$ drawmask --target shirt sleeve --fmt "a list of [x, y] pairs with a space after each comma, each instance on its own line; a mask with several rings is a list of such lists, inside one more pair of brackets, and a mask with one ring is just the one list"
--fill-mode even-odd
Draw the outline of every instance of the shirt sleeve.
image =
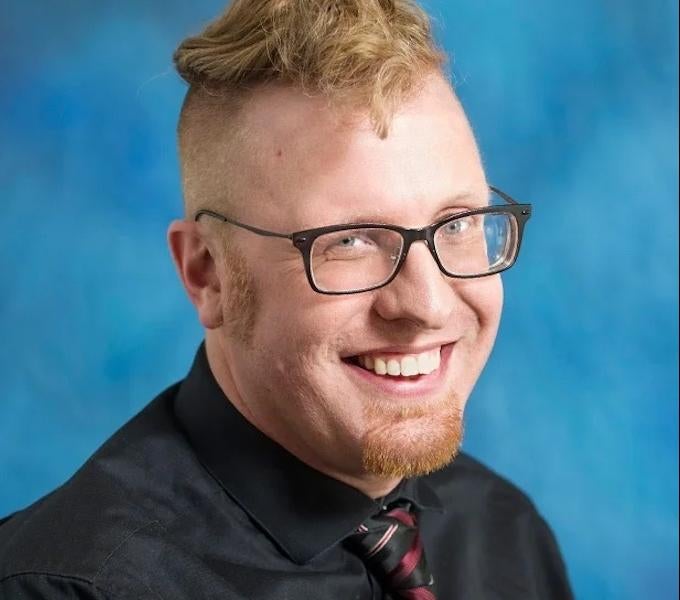
[[35, 573], [23, 573], [7, 577], [0, 581], [0, 600], [66, 600], [114, 600], [111, 596], [105, 595], [91, 583], [80, 579], [66, 576]]

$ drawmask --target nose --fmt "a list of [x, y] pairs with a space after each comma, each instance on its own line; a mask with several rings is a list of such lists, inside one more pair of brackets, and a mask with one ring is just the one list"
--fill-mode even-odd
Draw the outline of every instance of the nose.
[[441, 272], [424, 242], [416, 242], [411, 247], [399, 273], [390, 284], [377, 290], [374, 305], [375, 311], [386, 321], [406, 320], [421, 328], [434, 330], [443, 328], [449, 321], [456, 302], [456, 294], [453, 288], [452, 281]]

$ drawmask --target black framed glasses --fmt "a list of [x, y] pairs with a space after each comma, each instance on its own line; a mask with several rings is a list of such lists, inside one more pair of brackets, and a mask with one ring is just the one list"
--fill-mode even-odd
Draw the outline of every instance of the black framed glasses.
[[203, 209], [197, 211], [193, 219], [197, 221], [203, 216], [208, 216], [260, 235], [288, 239], [301, 252], [309, 285], [318, 293], [336, 295], [366, 292], [387, 285], [396, 277], [405, 261], [411, 245], [418, 241], [424, 241], [441, 272], [452, 278], [477, 278], [499, 273], [509, 268], [515, 263], [520, 249], [524, 227], [531, 215], [531, 204], [521, 204], [492, 185], [489, 190], [506, 204], [490, 205], [453, 214], [424, 228], [412, 229], [386, 224], [367, 223], [334, 225], [304, 230], [287, 234], [270, 231], [239, 222], [214, 211]]

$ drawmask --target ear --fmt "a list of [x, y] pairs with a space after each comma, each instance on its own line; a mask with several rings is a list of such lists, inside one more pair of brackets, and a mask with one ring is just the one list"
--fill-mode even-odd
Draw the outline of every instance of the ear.
[[192, 303], [196, 307], [201, 324], [208, 329], [214, 329], [222, 325], [221, 296], [221, 287], [215, 258], [200, 231], [198, 223], [181, 220], [175, 220], [170, 224], [167, 235], [168, 243], [173, 260], [181, 280]]

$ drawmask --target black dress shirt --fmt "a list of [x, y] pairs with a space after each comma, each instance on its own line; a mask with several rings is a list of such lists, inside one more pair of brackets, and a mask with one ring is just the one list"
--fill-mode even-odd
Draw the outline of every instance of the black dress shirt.
[[409, 499], [418, 509], [423, 542], [439, 600], [498, 599], [546, 600], [572, 598], [563, 563], [551, 531], [524, 493], [463, 453], [450, 466], [430, 476], [403, 481], [383, 502], [375, 501], [357, 490], [308, 467], [250, 425], [229, 403], [214, 380], [202, 346], [187, 378], [161, 394], [112, 436], [66, 484], [0, 524], [0, 599], [5, 600], [83, 598], [117, 600], [145, 599], [296, 600], [380, 600], [383, 593], [360, 559], [346, 549], [342, 541], [366, 518], [397, 497]]

